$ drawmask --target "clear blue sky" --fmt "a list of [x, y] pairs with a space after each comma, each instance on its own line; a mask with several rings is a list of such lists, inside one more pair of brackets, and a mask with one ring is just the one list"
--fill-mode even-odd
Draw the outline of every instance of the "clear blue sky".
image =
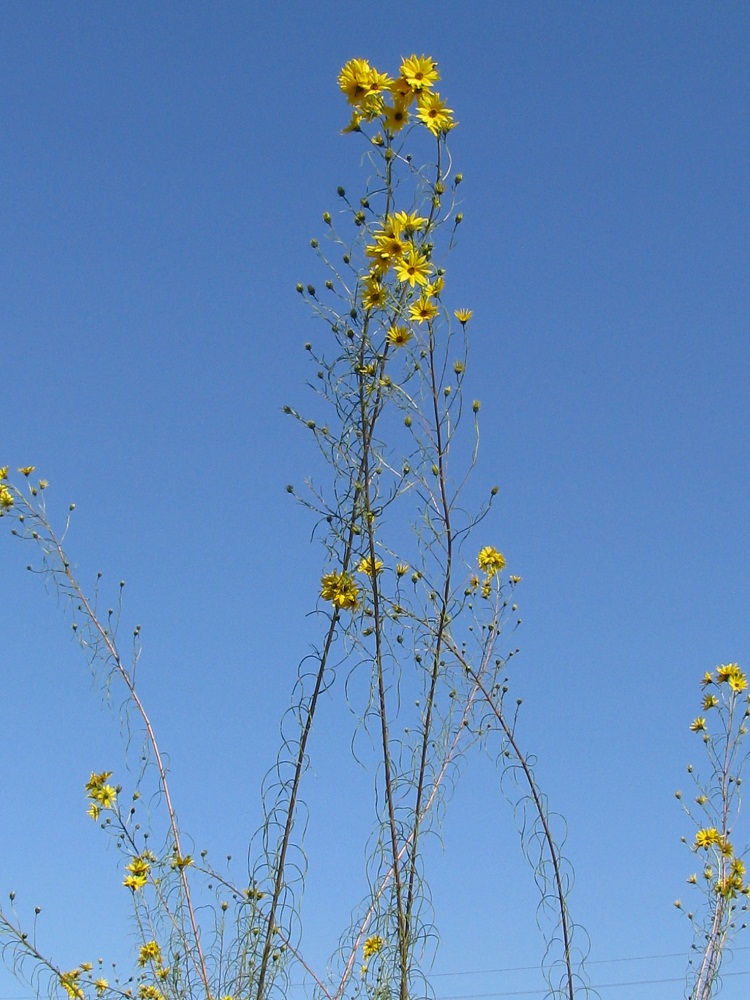
[[[293, 289], [316, 268], [309, 246], [341, 182], [355, 191], [359, 146], [338, 132], [349, 116], [335, 79], [342, 63], [356, 55], [394, 72], [402, 55], [427, 52], [441, 63], [442, 89], [461, 124], [451, 137], [466, 215], [449, 280], [475, 314], [468, 391], [483, 402], [483, 448], [476, 483], [502, 488], [488, 531], [522, 581], [517, 689], [525, 700], [521, 733], [539, 759], [539, 780], [570, 826], [568, 850], [578, 876], [570, 906], [592, 936], [592, 960], [594, 985], [680, 978], [690, 930], [672, 906], [693, 866], [679, 835], [692, 835], [672, 796], [699, 750], [687, 727], [698, 705], [698, 677], [721, 661], [750, 665], [749, 392], [750, 7], [740, 2], [506, 2], [378, 3], [5, 3], [0, 11], [2, 464], [34, 464], [51, 483], [49, 505], [61, 518], [71, 499], [78, 505], [68, 544], [82, 579], [127, 580], [128, 615], [143, 625], [142, 680], [172, 765], [180, 816], [197, 844], [239, 858], [259, 819], [257, 785], [276, 753], [277, 721], [309, 639], [303, 616], [316, 599], [322, 553], [308, 543], [311, 524], [284, 489], [319, 468], [309, 441], [280, 413], [283, 403], [306, 403], [304, 341], [324, 338]], [[54, 601], [24, 569], [29, 554], [0, 536], [3, 752], [0, 890], [44, 906], [42, 938], [65, 968], [96, 954], [126, 956], [127, 893], [118, 884], [115, 855], [86, 816], [82, 788], [90, 770], [118, 765], [116, 728], [100, 708]], [[445, 822], [445, 853], [436, 857], [432, 888], [442, 944], [434, 971], [442, 975], [538, 965], [533, 885], [490, 768], [467, 770]], [[330, 728], [320, 738], [306, 796], [315, 817], [310, 830], [309, 953], [323, 963], [361, 890], [357, 773]], [[435, 978], [439, 998], [539, 989], [539, 974], [528, 971]], [[681, 998], [681, 981], [601, 988], [603, 1000]], [[750, 984], [750, 935], [739, 944], [722, 997], [745, 998]], [[0, 972], [0, 999], [30, 995]]]

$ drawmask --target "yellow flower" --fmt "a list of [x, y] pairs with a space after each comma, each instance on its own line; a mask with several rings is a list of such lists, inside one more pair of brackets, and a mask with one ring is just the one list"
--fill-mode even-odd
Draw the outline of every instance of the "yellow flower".
[[150, 984], [142, 984], [139, 985], [138, 995], [141, 1000], [163, 1000], [163, 996], [160, 990], [156, 987]]
[[430, 283], [425, 286], [425, 294], [426, 294], [432, 297], [438, 297], [444, 288], [444, 279], [441, 275], [437, 275]]
[[522, 581], [522, 577], [513, 575], [509, 577], [509, 579], [510, 583], [515, 585], [521, 582]]
[[714, 683], [713, 677], [712, 673], [706, 671], [700, 683], [703, 688], [704, 688]]
[[401, 61], [400, 74], [412, 90], [419, 92], [423, 90], [429, 90], [440, 78], [437, 69], [437, 63], [430, 57], [413, 55]]
[[[367, 555], [362, 557], [357, 567], [357, 572], [372, 576], [372, 562], [370, 556]], [[381, 572], [384, 563], [376, 557], [374, 567], [376, 575]]]
[[398, 577], [404, 576], [409, 570], [408, 564], [402, 563], [398, 563], [396, 566], [396, 572]]
[[368, 96], [373, 95], [382, 95], [383, 93], [390, 92], [395, 81], [385, 73], [381, 73], [373, 68], [370, 71], [370, 76]]
[[100, 997], [109, 986], [108, 982], [106, 978], [100, 978], [94, 981], [94, 985], [97, 993]]
[[141, 946], [139, 955], [138, 964], [143, 967], [150, 962], [162, 963], [162, 953], [159, 945], [154, 939]]
[[124, 878], [123, 885], [136, 891], [144, 887], [147, 883], [150, 870], [150, 866], [147, 860], [143, 856], [133, 858], [131, 862], [126, 866], [126, 871], [131, 873]]
[[408, 282], [412, 288], [417, 284], [423, 286], [427, 284], [429, 273], [431, 269], [431, 265], [428, 259], [418, 251], [412, 243], [408, 243], [402, 256], [395, 266], [398, 280], [404, 283]]
[[113, 809], [116, 801], [116, 791], [114, 787], [107, 784], [94, 788], [90, 794], [91, 799], [104, 809]]
[[719, 703], [715, 695], [711, 694], [707, 694], [704, 698], [703, 703], [703, 709], [707, 711], [708, 710], [714, 707], [717, 707]]
[[391, 226], [400, 233], [402, 232], [406, 235], [411, 235], [416, 231], [420, 230], [427, 225], [428, 219], [424, 217], [419, 216], [415, 213], [407, 213], [403, 211], [399, 211], [388, 216], [388, 220]]
[[385, 305], [387, 297], [387, 288], [374, 278], [370, 278], [366, 283], [362, 298], [363, 307], [367, 310], [371, 310], [381, 308]]
[[705, 828], [697, 831], [695, 838], [695, 847], [707, 849], [711, 846], [721, 843], [721, 838], [716, 828]]
[[9, 470], [9, 466], [0, 467], [0, 481], [6, 480]]
[[171, 859], [171, 868], [174, 870], [182, 870], [193, 865], [194, 861], [191, 855], [182, 856], [176, 852]]
[[506, 566], [506, 561], [504, 557], [498, 550], [491, 546], [484, 546], [478, 554], [477, 561], [480, 569], [482, 570], [490, 577], [501, 571]]
[[359, 605], [359, 587], [348, 572], [334, 571], [323, 576], [321, 582], [321, 597], [331, 602], [337, 610], [356, 610]]
[[738, 693], [748, 688], [748, 682], [746, 676], [739, 668], [738, 671], [728, 678], [728, 682], [730, 687], [734, 692]]
[[465, 326], [472, 317], [473, 315], [473, 311], [468, 309], [460, 309], [454, 311], [454, 315], [461, 324]]
[[360, 103], [370, 91], [372, 69], [366, 59], [351, 59], [344, 66], [340, 72], [338, 80], [340, 88], [346, 95], [348, 103], [356, 105]]
[[429, 297], [422, 295], [417, 301], [410, 306], [410, 319], [420, 323], [431, 320], [437, 315], [439, 311], [438, 307]]
[[690, 725], [690, 730], [694, 732], [698, 732], [705, 731], [706, 727], [706, 722], [705, 718], [697, 717]]
[[16, 470], [27, 478], [31, 473], [35, 471], [35, 466], [29, 466], [27, 467], [21, 467]]
[[390, 327], [386, 336], [387, 343], [395, 347], [404, 347], [412, 338], [412, 334], [409, 329], [403, 326], [397, 326], [395, 325]]
[[81, 969], [77, 968], [61, 974], [60, 983], [65, 991], [72, 1000], [83, 1000], [84, 996], [84, 992], [77, 983], [81, 973]]
[[385, 105], [383, 114], [384, 120], [384, 126], [390, 133], [395, 134], [399, 132], [405, 125], [408, 121], [408, 112], [405, 100], [396, 98], [394, 102], [393, 106]]
[[446, 102], [440, 100], [439, 94], [430, 92], [418, 95], [417, 114], [418, 119], [436, 136], [453, 128], [456, 124], [452, 117], [453, 111], [446, 107]]
[[87, 791], [92, 792], [105, 784], [112, 775], [113, 772], [99, 772], [101, 773], [92, 772], [89, 780], [86, 784], [85, 787]]
[[0, 507], [4, 510], [10, 509], [14, 504], [13, 496], [5, 485], [0, 484]]
[[382, 949], [384, 945], [384, 941], [379, 935], [373, 935], [367, 938], [364, 944], [364, 957], [365, 963], [373, 956], [379, 953]]
[[344, 127], [341, 131], [342, 134], [346, 134], [361, 130], [360, 129], [360, 124], [364, 116], [360, 111], [354, 110], [352, 114], [351, 118], [347, 126]]
[[375, 243], [366, 247], [367, 256], [374, 258], [379, 263], [384, 265], [386, 271], [392, 262], [393, 258], [399, 258], [403, 252], [404, 246], [399, 237], [390, 230], [375, 233]]
[[89, 806], [87, 813], [94, 821], [98, 820], [100, 813], [100, 807], [96, 803], [92, 801]]

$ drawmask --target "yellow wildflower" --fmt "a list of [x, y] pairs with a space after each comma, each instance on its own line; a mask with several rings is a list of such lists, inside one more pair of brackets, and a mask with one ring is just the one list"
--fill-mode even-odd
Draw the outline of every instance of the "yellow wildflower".
[[413, 91], [419, 92], [423, 90], [429, 90], [440, 78], [437, 69], [437, 63], [430, 57], [413, 55], [402, 61], [400, 68], [401, 77]]
[[403, 211], [398, 211], [388, 216], [388, 220], [391, 226], [398, 231], [399, 235], [402, 231], [407, 236], [427, 226], [428, 219], [424, 217], [419, 216], [415, 213], [407, 213]]
[[431, 92], [419, 94], [417, 101], [417, 118], [436, 136], [453, 128], [456, 124], [452, 117], [453, 111], [446, 107], [446, 102], [440, 100], [439, 94]]
[[413, 287], [417, 284], [423, 286], [427, 284], [428, 276], [432, 266], [427, 258], [417, 250], [414, 244], [410, 243], [406, 245], [404, 254], [396, 264], [396, 273], [398, 280]]
[[695, 838], [695, 847], [707, 849], [711, 846], [721, 843], [721, 838], [716, 828], [705, 828], [697, 831]]
[[108, 982], [106, 978], [100, 978], [95, 980], [94, 985], [98, 996], [102, 996], [109, 986]]
[[14, 504], [13, 496], [5, 485], [0, 484], [0, 508], [4, 510], [10, 509]]
[[392, 107], [386, 104], [383, 111], [384, 121], [384, 127], [392, 134], [398, 133], [405, 125], [408, 121], [408, 112], [405, 100], [396, 98]]
[[84, 992], [78, 984], [78, 980], [82, 971], [79, 967], [61, 974], [60, 983], [65, 991], [72, 1000], [83, 1000], [84, 996]]
[[[368, 555], [362, 557], [357, 567], [357, 571], [372, 577], [372, 560]], [[376, 557], [374, 565], [375, 573], [378, 574], [382, 570], [383, 562]]]
[[506, 561], [503, 555], [498, 550], [491, 546], [486, 546], [480, 550], [477, 559], [479, 568], [485, 572], [490, 577], [501, 571], [506, 566]]
[[371, 310], [381, 308], [385, 305], [387, 297], [387, 288], [374, 278], [370, 278], [366, 283], [362, 298], [363, 307], [367, 310]]
[[100, 807], [96, 803], [92, 801], [89, 806], [87, 811], [87, 815], [95, 821], [98, 820], [100, 813]]
[[159, 945], [154, 939], [141, 946], [139, 955], [138, 964], [143, 967], [150, 962], [162, 963], [162, 953]]
[[372, 935], [365, 940], [364, 947], [364, 958], [366, 962], [373, 956], [379, 953], [382, 949], [384, 945], [384, 940], [379, 935]]
[[431, 320], [437, 315], [439, 311], [438, 307], [428, 296], [422, 295], [417, 301], [410, 306], [410, 319], [420, 323]]
[[386, 336], [387, 342], [394, 347], [401, 347], [406, 345], [412, 338], [412, 333], [406, 326], [395, 325], [390, 327]]
[[104, 784], [94, 789], [90, 794], [91, 799], [104, 809], [113, 809], [116, 801], [116, 790], [112, 785]]
[[364, 99], [370, 90], [372, 70], [366, 59], [351, 59], [344, 66], [340, 72], [338, 80], [340, 88], [346, 95], [348, 103], [356, 105]]
[[690, 730], [694, 732], [701, 732], [706, 730], [706, 720], [702, 717], [697, 717], [690, 725]]
[[182, 856], [176, 852], [171, 859], [171, 868], [174, 870], [182, 870], [193, 865], [194, 861], [191, 855]]
[[27, 467], [19, 467], [17, 471], [26, 477], [30, 476], [31, 473], [35, 471], [35, 466], [29, 466]]
[[396, 566], [396, 572], [398, 577], [404, 576], [409, 570], [408, 564], [402, 563], [398, 563]]
[[707, 711], [714, 707], [717, 707], [719, 703], [715, 695], [711, 694], [707, 694], [704, 698], [703, 703], [703, 709]]
[[123, 885], [134, 891], [134, 892], [144, 887], [147, 883], [150, 870], [150, 866], [147, 860], [143, 857], [136, 857], [126, 866], [126, 870], [130, 873], [124, 878]]
[[149, 984], [142, 984], [139, 985], [138, 995], [141, 1000], [163, 1000], [163, 995], [159, 989], [153, 985]]
[[0, 481], [6, 480], [9, 470], [9, 466], [0, 467]]
[[464, 327], [473, 316], [473, 311], [468, 309], [459, 309], [454, 311], [454, 316]]
[[321, 582], [321, 598], [329, 601], [339, 610], [356, 610], [359, 605], [359, 587], [348, 572], [334, 571], [323, 576]]

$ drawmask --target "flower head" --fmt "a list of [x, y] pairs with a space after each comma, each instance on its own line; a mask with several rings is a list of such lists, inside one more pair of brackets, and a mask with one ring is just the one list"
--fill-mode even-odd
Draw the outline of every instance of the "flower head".
[[162, 953], [159, 945], [154, 939], [141, 946], [139, 955], [138, 964], [143, 967], [150, 962], [155, 962], [162, 965]]
[[439, 312], [438, 306], [427, 295], [422, 295], [419, 299], [410, 306], [410, 319], [419, 323], [432, 320]]
[[423, 92], [417, 98], [417, 118], [436, 136], [443, 132], [447, 132], [455, 126], [452, 110], [446, 107], [446, 102], [440, 100], [439, 94], [431, 92]]
[[400, 68], [401, 77], [413, 91], [418, 92], [431, 89], [432, 85], [440, 79], [437, 69], [437, 63], [430, 57], [413, 54], [402, 61]]
[[468, 309], [460, 309], [454, 311], [454, 315], [461, 325], [465, 326], [472, 317], [473, 315], [473, 311]]
[[428, 277], [432, 267], [427, 257], [419, 252], [413, 243], [407, 243], [402, 257], [396, 264], [396, 275], [399, 281], [406, 283], [413, 287], [417, 284], [424, 287], [428, 281]]
[[399, 325], [394, 325], [389, 328], [386, 339], [389, 344], [394, 347], [404, 347], [412, 338], [412, 333], [407, 327]]
[[340, 88], [346, 95], [348, 103], [355, 105], [359, 104], [370, 91], [371, 78], [372, 70], [367, 60], [361, 59], [350, 59], [341, 70], [338, 79]]
[[491, 546], [486, 546], [480, 550], [477, 559], [479, 567], [482, 570], [490, 577], [501, 571], [506, 566], [506, 561], [503, 555], [498, 550]]
[[323, 576], [321, 582], [321, 597], [325, 600], [330, 601], [337, 610], [356, 610], [359, 605], [359, 587], [350, 574], [345, 571], [334, 571]]
[[[361, 559], [357, 567], [357, 572], [365, 574], [369, 576], [373, 576], [373, 563], [369, 555], [365, 555]], [[374, 565], [374, 571], [377, 575], [382, 569], [383, 565], [382, 560], [375, 558]]]
[[372, 935], [365, 940], [364, 947], [364, 957], [365, 961], [377, 954], [381, 951], [384, 945], [384, 940], [379, 935]]

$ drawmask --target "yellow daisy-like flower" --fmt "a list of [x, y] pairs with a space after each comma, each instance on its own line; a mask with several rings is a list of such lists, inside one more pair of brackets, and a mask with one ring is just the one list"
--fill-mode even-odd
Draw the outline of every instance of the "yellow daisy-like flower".
[[182, 870], [193, 865], [194, 861], [191, 855], [182, 856], [179, 854], [175, 853], [171, 860], [171, 868], [174, 870]]
[[95, 980], [94, 985], [98, 996], [102, 996], [104, 992], [109, 988], [109, 984], [106, 978], [100, 978]]
[[362, 303], [365, 310], [372, 310], [381, 308], [386, 304], [387, 298], [387, 288], [383, 285], [375, 278], [370, 278], [366, 283], [362, 297]]
[[714, 683], [713, 677], [712, 673], [707, 671], [704, 675], [700, 683], [703, 688], [704, 688]]
[[341, 131], [342, 134], [347, 134], [360, 130], [360, 125], [364, 117], [360, 111], [356, 110], [352, 114], [350, 121]]
[[96, 803], [92, 801], [88, 807], [87, 814], [92, 820], [97, 821], [99, 817], [100, 813], [100, 807]]
[[9, 466], [0, 467], [0, 482], [6, 479], [8, 475], [9, 471]]
[[431, 89], [432, 85], [440, 79], [437, 69], [437, 63], [430, 57], [413, 54], [402, 61], [400, 68], [401, 77], [413, 91], [419, 92]]
[[394, 347], [404, 347], [412, 338], [412, 333], [407, 327], [400, 325], [394, 325], [389, 328], [386, 339], [389, 344]]
[[713, 708], [718, 706], [719, 702], [716, 696], [712, 694], [708, 694], [704, 696], [703, 705], [703, 709], [707, 711]]
[[418, 95], [417, 112], [417, 118], [436, 136], [453, 128], [456, 124], [453, 118], [453, 111], [446, 107], [446, 102], [441, 100], [439, 94], [431, 92], [426, 92]]
[[379, 264], [384, 265], [384, 271], [388, 269], [393, 261], [401, 257], [404, 249], [404, 245], [399, 237], [391, 232], [382, 231], [375, 234], [375, 243], [367, 246], [366, 251], [367, 255], [375, 260]]
[[106, 784], [96, 787], [90, 794], [91, 799], [102, 808], [107, 809], [113, 809], [116, 802], [116, 789], [110, 785]]
[[[362, 557], [357, 567], [357, 572], [372, 576], [372, 562], [370, 556], [367, 555]], [[376, 557], [374, 565], [375, 573], [377, 574], [381, 572], [384, 563]]]
[[60, 984], [71, 999], [72, 1000], [83, 1000], [85, 995], [82, 989], [78, 984], [78, 980], [81, 974], [81, 969], [77, 968], [63, 973], [60, 977]]
[[427, 218], [419, 216], [415, 213], [407, 213], [403, 211], [398, 211], [388, 216], [388, 222], [393, 229], [408, 236], [424, 228], [428, 222]]
[[426, 294], [432, 297], [438, 297], [441, 293], [443, 291], [445, 282], [443, 276], [437, 275], [430, 283], [425, 286], [425, 294]]
[[422, 295], [419, 299], [410, 306], [410, 319], [420, 323], [433, 319], [439, 312], [438, 306], [429, 297]]
[[728, 678], [728, 682], [731, 689], [736, 693], [740, 692], [747, 689], [748, 685], [747, 676], [741, 671], [739, 670]]
[[139, 985], [138, 994], [140, 1000], [163, 1000], [163, 995], [158, 988], [151, 984], [142, 984]]
[[367, 961], [373, 956], [379, 953], [384, 946], [384, 940], [379, 935], [372, 935], [365, 940], [364, 947], [364, 960]]
[[407, 124], [409, 116], [405, 100], [395, 99], [393, 106], [385, 104], [383, 113], [384, 123], [384, 127], [392, 134], [396, 134]]
[[14, 500], [12, 495], [6, 486], [0, 484], [0, 509], [7, 510], [11, 508], [14, 504]]
[[323, 576], [321, 582], [321, 597], [325, 600], [329, 601], [339, 610], [356, 610], [359, 605], [359, 589], [357, 584], [348, 572], [334, 571]]
[[690, 725], [690, 730], [694, 732], [701, 732], [706, 730], [706, 722], [705, 718], [697, 717]]
[[162, 963], [162, 953], [159, 945], [154, 939], [141, 946], [139, 955], [138, 964], [142, 967], [151, 962]]
[[396, 572], [398, 577], [401, 577], [407, 574], [409, 570], [409, 565], [404, 563], [398, 563], [396, 566]]
[[35, 466], [29, 466], [27, 467], [20, 467], [17, 471], [26, 477], [30, 476], [31, 473], [35, 471]]
[[695, 838], [695, 848], [702, 848], [707, 850], [710, 846], [720, 844], [721, 838], [716, 828], [705, 828], [697, 831]]
[[142, 857], [135, 857], [126, 867], [128, 874], [123, 881], [123, 885], [136, 891], [144, 887], [147, 883], [150, 870], [150, 866], [147, 860]]
[[493, 576], [504, 568], [506, 564], [505, 558], [498, 550], [491, 546], [485, 546], [480, 551], [477, 558], [479, 568], [489, 576]]
[[376, 69], [372, 68], [370, 72], [370, 78], [368, 95], [375, 94], [380, 95], [390, 92], [395, 81], [385, 73], [379, 73]]
[[468, 309], [460, 309], [454, 311], [454, 315], [459, 322], [464, 326], [469, 322], [473, 315], [473, 311]]
[[361, 59], [351, 59], [343, 66], [338, 79], [340, 88], [346, 95], [348, 103], [355, 105], [360, 103], [370, 91], [372, 70], [367, 60]]
[[408, 243], [400, 260], [395, 263], [396, 275], [399, 281], [407, 283], [413, 288], [416, 284], [423, 286], [427, 284], [430, 271], [432, 266], [427, 258], [417, 250], [413, 243]]

